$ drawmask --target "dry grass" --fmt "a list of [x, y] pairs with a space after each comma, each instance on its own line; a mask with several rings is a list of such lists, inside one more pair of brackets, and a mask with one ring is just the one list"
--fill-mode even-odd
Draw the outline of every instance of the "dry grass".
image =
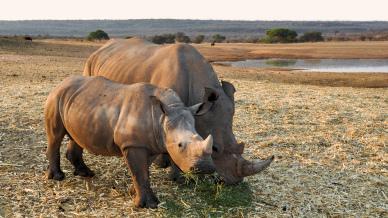
[[100, 47], [101, 43], [83, 42], [71, 40], [58, 40], [57, 44], [54, 40], [39, 40], [31, 42], [25, 41], [24, 39], [0, 38], [0, 54], [6, 54], [4, 55], [14, 54], [23, 55], [46, 56], [66, 57], [70, 57], [85, 58], [95, 50]]
[[86, 154], [85, 161], [96, 173], [96, 177], [86, 180], [72, 175], [72, 167], [62, 154], [62, 167], [67, 177], [63, 182], [47, 181], [44, 176], [47, 163], [45, 156], [46, 141], [43, 123], [43, 104], [50, 90], [67, 75], [81, 73], [85, 59], [92, 49], [83, 45], [71, 45], [67, 51], [67, 46], [46, 44], [42, 42], [31, 48], [1, 48], [0, 53], [0, 203], [0, 216], [13, 217], [59, 216], [63, 217], [84, 216], [104, 217], [145, 216], [197, 216], [298, 217], [388, 217], [388, 149], [387, 145], [388, 113], [388, 89], [337, 87], [274, 83], [266, 80], [253, 80], [248, 77], [241, 79], [227, 73], [228, 67], [216, 68], [220, 75], [232, 82], [238, 90], [236, 98], [235, 133], [239, 139], [248, 143], [244, 154], [249, 157], [265, 157], [274, 153], [277, 159], [265, 172], [249, 178], [238, 186], [226, 187], [215, 185], [206, 180], [180, 186], [167, 180], [166, 170], [151, 168], [152, 185], [162, 203], [158, 209], [152, 210], [134, 208], [128, 189], [131, 179], [122, 159], [102, 157]]

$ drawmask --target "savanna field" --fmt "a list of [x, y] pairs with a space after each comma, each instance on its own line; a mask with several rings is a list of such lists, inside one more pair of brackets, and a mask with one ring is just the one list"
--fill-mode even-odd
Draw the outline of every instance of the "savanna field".
[[[45, 179], [45, 171], [48, 164], [45, 153], [47, 143], [44, 129], [43, 108], [48, 93], [67, 76], [81, 74], [85, 59], [102, 44], [76, 41], [35, 41], [31, 43], [5, 39], [0, 42], [0, 215], [4, 217], [150, 217], [346, 217], [388, 217], [388, 88], [378, 88], [350, 87], [354, 84], [362, 84], [362, 80], [380, 87], [388, 84], [388, 74], [373, 75], [369, 77], [353, 75], [325, 74], [327, 78], [316, 76], [311, 80], [275, 70], [267, 71], [255, 69], [237, 69], [227, 66], [213, 66], [221, 79], [232, 82], [236, 88], [236, 112], [234, 120], [234, 132], [239, 140], [246, 142], [245, 158], [265, 158], [274, 153], [276, 159], [269, 168], [257, 175], [245, 178], [244, 182], [235, 186], [226, 186], [212, 182], [211, 177], [201, 178], [188, 178], [186, 184], [176, 184], [168, 179], [168, 170], [151, 167], [151, 184], [161, 203], [158, 209], [139, 209], [134, 207], [129, 190], [132, 180], [124, 161], [120, 158], [95, 156], [85, 152], [85, 162], [97, 174], [91, 180], [73, 176], [73, 166], [64, 158], [65, 140], [61, 152], [61, 165], [67, 179], [60, 182]], [[222, 48], [238, 55], [250, 45], [237, 45]], [[211, 53], [211, 47], [202, 44], [199, 48], [209, 60], [219, 56]], [[337, 87], [325, 86], [332, 76], [343, 78]]]

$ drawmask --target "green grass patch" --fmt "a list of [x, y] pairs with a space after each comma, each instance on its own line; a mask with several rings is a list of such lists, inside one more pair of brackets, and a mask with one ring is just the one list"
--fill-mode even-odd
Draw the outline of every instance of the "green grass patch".
[[244, 182], [233, 186], [227, 186], [220, 183], [216, 183], [213, 177], [209, 176], [201, 178], [190, 175], [185, 175], [185, 179], [190, 178], [183, 184], [178, 186], [177, 193], [181, 193], [173, 198], [170, 197], [165, 200], [166, 216], [171, 217], [191, 216], [212, 217], [219, 217], [226, 214], [233, 216], [242, 216], [247, 213], [252, 204], [252, 192], [249, 184]]

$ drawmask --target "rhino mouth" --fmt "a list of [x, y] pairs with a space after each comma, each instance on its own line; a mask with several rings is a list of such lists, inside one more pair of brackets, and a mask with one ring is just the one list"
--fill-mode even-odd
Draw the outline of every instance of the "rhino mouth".
[[210, 174], [215, 172], [216, 170], [216, 168], [212, 160], [210, 159], [206, 160], [201, 160], [196, 163], [191, 169], [191, 171], [196, 173], [197, 174]]
[[236, 184], [242, 181], [244, 177], [251, 176], [256, 174], [266, 169], [274, 160], [274, 156], [271, 156], [266, 159], [262, 160], [256, 159], [258, 160], [248, 160], [244, 159], [241, 155], [234, 154], [230, 154], [220, 160], [215, 160], [216, 166], [217, 168], [218, 180], [223, 183], [230, 185]]

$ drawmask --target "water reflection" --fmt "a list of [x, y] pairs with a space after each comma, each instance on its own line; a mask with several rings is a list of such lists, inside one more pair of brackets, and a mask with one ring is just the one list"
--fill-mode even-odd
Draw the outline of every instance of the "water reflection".
[[307, 71], [328, 72], [375, 72], [388, 73], [388, 59], [258, 59], [256, 60], [250, 60], [230, 62], [223, 62], [221, 63], [229, 64], [235, 67], [248, 67], [267, 68], [276, 67], [290, 69], [302, 69]]
[[287, 67], [295, 65], [297, 61], [296, 60], [280, 59], [270, 59], [266, 61], [265, 64], [270, 66], [281, 67]]

